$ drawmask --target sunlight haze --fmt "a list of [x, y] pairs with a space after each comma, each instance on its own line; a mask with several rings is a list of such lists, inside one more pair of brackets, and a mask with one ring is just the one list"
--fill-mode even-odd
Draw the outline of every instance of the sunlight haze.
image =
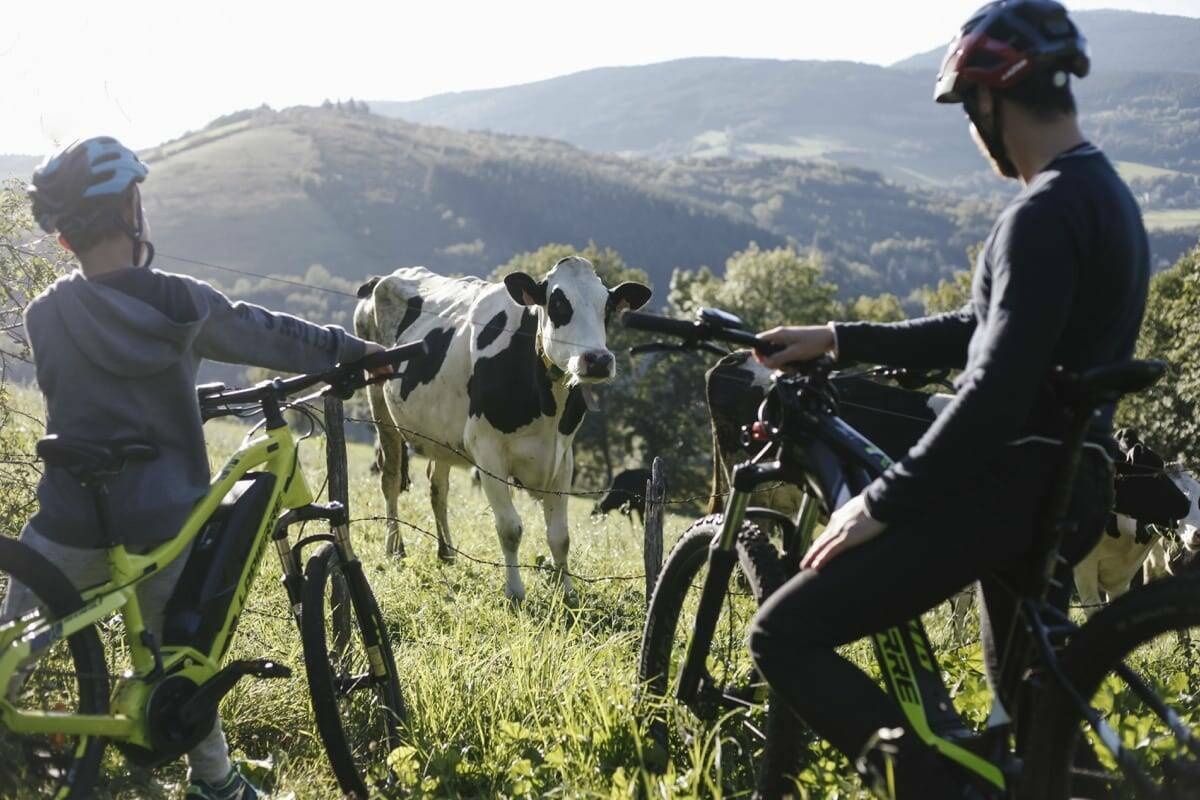
[[[929, 0], [906, 4], [861, 0], [827, 4], [765, 2], [754, 0], [733, 4], [614, 0], [594, 5], [554, 2], [379, 4], [353, 0], [337, 3], [218, 2], [22, 3], [6, 8], [7, 26], [0, 31], [0, 153], [42, 153], [78, 137], [104, 132], [119, 136], [135, 147], [147, 147], [201, 126], [221, 114], [267, 102], [274, 107], [320, 103], [323, 99], [410, 100], [435, 94], [529, 82], [601, 66], [640, 64], [696, 56], [853, 60], [885, 65], [945, 42], [979, 0]], [[1114, 0], [1070, 3], [1071, 9], [1118, 8], [1200, 17], [1200, 0]]]

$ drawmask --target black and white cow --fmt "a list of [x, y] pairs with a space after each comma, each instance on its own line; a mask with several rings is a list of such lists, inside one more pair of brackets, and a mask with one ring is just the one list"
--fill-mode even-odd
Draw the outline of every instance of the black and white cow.
[[403, 376], [371, 391], [370, 400], [383, 454], [381, 483], [388, 517], [388, 552], [403, 555], [403, 545], [396, 520], [400, 450], [404, 440], [418, 438], [431, 459], [429, 473], [440, 559], [452, 561], [455, 553], [447, 519], [449, 471], [453, 464], [479, 465], [482, 485], [494, 515], [506, 568], [506, 596], [520, 602], [526, 591], [517, 564], [523, 525], [512, 503], [510, 483], [526, 488], [542, 501], [550, 549], [568, 597], [574, 590], [566, 570], [568, 557], [567, 496], [573, 472], [572, 440], [585, 415], [587, 386], [614, 379], [616, 360], [606, 346], [606, 324], [619, 310], [640, 308], [650, 299], [650, 288], [630, 281], [607, 290], [586, 258], [570, 257], [560, 260], [540, 282], [521, 272], [506, 275], [502, 283], [442, 277], [422, 267], [402, 268], [385, 277], [373, 279], [360, 288], [354, 326], [359, 336], [386, 344], [424, 339], [431, 355], [404, 365]]
[[630, 517], [631, 521], [635, 515], [640, 523], [643, 519], [646, 489], [652, 471], [645, 468], [634, 468], [621, 471], [614, 476], [611, 486], [605, 494], [595, 505], [592, 512], [593, 516], [604, 514], [617, 510]]
[[[1116, 463], [1115, 512], [1105, 535], [1091, 552], [1074, 569], [1074, 580], [1081, 604], [1088, 614], [1094, 613], [1106, 597], [1110, 601], [1128, 592], [1139, 573], [1145, 583], [1174, 573], [1171, 552], [1178, 547], [1181, 560], [1200, 547], [1197, 535], [1200, 517], [1197, 501], [1200, 496], [1200, 485], [1187, 471], [1167, 465], [1161, 457], [1141, 441], [1136, 430], [1126, 428], [1117, 432], [1116, 438], [1125, 459]], [[1149, 529], [1152, 524], [1169, 535], [1165, 536]]]

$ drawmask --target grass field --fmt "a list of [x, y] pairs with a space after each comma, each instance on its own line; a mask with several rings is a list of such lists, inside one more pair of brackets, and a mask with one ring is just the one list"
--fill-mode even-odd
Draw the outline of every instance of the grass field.
[[[453, 473], [450, 518], [463, 558], [450, 567], [436, 561], [434, 540], [414, 529], [404, 531], [409, 557], [401, 563], [385, 558], [383, 523], [357, 522], [353, 534], [389, 626], [410, 717], [402, 747], [390, 756], [404, 782], [403, 797], [652, 797], [657, 798], [748, 797], [761, 740], [742, 717], [711, 727], [692, 727], [695, 735], [676, 749], [664, 775], [643, 770], [646, 737], [637, 702], [636, 657], [645, 611], [641, 535], [621, 517], [590, 519], [591, 499], [572, 500], [572, 571], [595, 580], [579, 582], [580, 608], [568, 611], [548, 573], [527, 570], [528, 599], [519, 611], [503, 600], [503, 571], [487, 563], [500, 560], [489, 509], [461, 471]], [[288, 613], [277, 565], [268, 554], [230, 657], [271, 658], [294, 667], [293, 678], [273, 681], [245, 680], [224, 702], [222, 715], [234, 754], [260, 762], [278, 798], [329, 798], [339, 796], [311, 719], [299, 637]], [[958, 704], [975, 724], [985, 718], [988, 698], [977, 645], [950, 646], [946, 612], [941, 608], [926, 618]], [[185, 777], [181, 763], [154, 775], [129, 768], [110, 748], [101, 798], [182, 798]], [[802, 796], [813, 798], [866, 798], [843, 759], [814, 743], [801, 779]], [[380, 517], [384, 509], [368, 467], [373, 453], [366, 445], [350, 446], [351, 517]], [[548, 557], [539, 507], [524, 493], [516, 501], [527, 528], [521, 561], [529, 565]], [[433, 530], [422, 460], [413, 466], [414, 488], [401, 498], [400, 517], [425, 530]], [[208, 425], [214, 467], [234, 448], [244, 429], [229, 422]], [[322, 441], [304, 444], [304, 463], [315, 488], [323, 481]], [[668, 549], [690, 521], [670, 514], [665, 527]], [[861, 664], [871, 663], [865, 643], [847, 651]]]
[[1148, 230], [1176, 230], [1196, 227], [1200, 229], [1200, 209], [1169, 209], [1165, 210], [1152, 210], [1144, 213], [1144, 221]]
[[1161, 177], [1169, 177], [1184, 174], [1177, 171], [1136, 162], [1116, 161], [1114, 165], [1123, 180], [1128, 181], [1139, 179], [1145, 179]]

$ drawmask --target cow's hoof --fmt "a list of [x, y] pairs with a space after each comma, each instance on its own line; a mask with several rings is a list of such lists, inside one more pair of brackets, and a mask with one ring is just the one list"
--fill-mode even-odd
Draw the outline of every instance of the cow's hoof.
[[525, 595], [523, 592], [518, 594], [506, 589], [505, 594], [506, 599], [514, 610], [519, 610], [523, 605], [525, 601]]
[[563, 602], [565, 607], [574, 610], [579, 608], [580, 604], [578, 593], [574, 590], [570, 590], [563, 593]]
[[444, 549], [439, 546], [438, 555], [438, 559], [445, 564], [454, 564], [457, 560], [457, 552], [451, 549]]
[[402, 560], [406, 558], [406, 550], [402, 547], [400, 547], [394, 550], [393, 550], [388, 553], [389, 557], [398, 560]]

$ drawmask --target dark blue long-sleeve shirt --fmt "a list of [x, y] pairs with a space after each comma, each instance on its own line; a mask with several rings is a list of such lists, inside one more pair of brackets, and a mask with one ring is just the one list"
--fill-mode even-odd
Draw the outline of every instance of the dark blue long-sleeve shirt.
[[[1137, 203], [1106, 157], [1091, 144], [1083, 144], [1060, 155], [1019, 193], [997, 220], [976, 263], [970, 303], [959, 311], [894, 324], [848, 323], [834, 325], [840, 359], [912, 367], [951, 367], [963, 370], [956, 381], [957, 395], [921, 440], [866, 491], [868, 512], [885, 523], [916, 519], [1000, 453], [1005, 444], [1024, 434], [1062, 435], [1061, 412], [1047, 388], [1047, 376], [1056, 365], [1075, 371], [1132, 357], [1145, 306], [1149, 273], [1149, 245]], [[1096, 422], [1101, 433], [1110, 430], [1113, 408], [1107, 408]]]

